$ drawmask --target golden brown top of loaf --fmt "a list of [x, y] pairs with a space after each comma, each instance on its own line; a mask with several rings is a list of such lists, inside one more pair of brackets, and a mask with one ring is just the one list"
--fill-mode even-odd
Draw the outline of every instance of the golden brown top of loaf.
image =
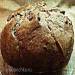
[[7, 24], [2, 32], [1, 39], [1, 49], [3, 57], [6, 62], [14, 67], [24, 67], [28, 68], [29, 67], [33, 69], [33, 71], [46, 71], [56, 69], [58, 69], [64, 66], [68, 63], [73, 47], [74, 36], [72, 23], [68, 17], [66, 16], [65, 15], [65, 11], [60, 11], [62, 10], [54, 8], [50, 9], [46, 7], [48, 6], [44, 3], [38, 3], [40, 4], [30, 5], [26, 7], [23, 7], [10, 15], [7, 20]]

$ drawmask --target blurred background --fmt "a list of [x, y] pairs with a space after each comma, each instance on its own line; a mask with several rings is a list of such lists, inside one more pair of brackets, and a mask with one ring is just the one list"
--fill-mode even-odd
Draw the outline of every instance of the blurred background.
[[[5, 26], [8, 15], [9, 15], [15, 10], [28, 3], [28, 2], [35, 3], [33, 2], [43, 1], [41, 0], [0, 0], [0, 33], [4, 27]], [[75, 33], [75, 0], [42, 0], [44, 1], [48, 4], [49, 8], [58, 7], [61, 9], [65, 10], [66, 11], [66, 15], [72, 20], [74, 31]], [[75, 45], [74, 43], [74, 47], [72, 55], [68, 65], [67, 66], [64, 70], [63, 73], [63, 75], [75, 75]], [[0, 52], [0, 75], [1, 75], [1, 71], [3, 66], [3, 60]]]

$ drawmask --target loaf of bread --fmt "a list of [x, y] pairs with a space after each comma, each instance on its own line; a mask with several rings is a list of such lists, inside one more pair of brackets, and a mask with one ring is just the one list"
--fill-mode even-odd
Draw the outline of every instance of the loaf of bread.
[[45, 72], [50, 71], [57, 70], [61, 69], [67, 65], [69, 61], [73, 48], [74, 37], [73, 26], [71, 20], [66, 16], [65, 15], [65, 11], [63, 11], [59, 9], [54, 8], [50, 9], [46, 7], [48, 6], [44, 3], [39, 3], [32, 5], [30, 4], [27, 6], [21, 8], [10, 15], [9, 16], [7, 20], [7, 23], [3, 30], [1, 34], [1, 51], [4, 61], [11, 66], [17, 68], [28, 68], [32, 69], [32, 72]]

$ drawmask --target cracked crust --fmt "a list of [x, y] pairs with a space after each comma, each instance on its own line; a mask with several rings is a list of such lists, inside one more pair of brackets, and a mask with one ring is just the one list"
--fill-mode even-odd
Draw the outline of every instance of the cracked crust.
[[73, 48], [74, 35], [73, 30], [72, 24], [68, 17], [66, 16], [65, 15], [65, 11], [61, 11], [58, 9], [48, 9], [46, 5], [41, 4], [29, 5], [28, 7], [24, 8], [18, 10], [10, 16], [9, 17], [7, 20], [8, 23], [7, 24], [2, 32], [1, 37], [1, 49], [2, 55], [5, 61], [10, 65], [17, 68], [18, 67], [20, 67], [31, 68], [33, 72], [42, 72], [54, 70], [58, 70], [63, 68], [68, 62], [70, 58]]

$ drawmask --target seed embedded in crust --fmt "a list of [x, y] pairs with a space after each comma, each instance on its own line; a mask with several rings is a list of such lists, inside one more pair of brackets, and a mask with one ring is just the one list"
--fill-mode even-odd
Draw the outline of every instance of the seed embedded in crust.
[[13, 19], [14, 17], [14, 15], [9, 15], [7, 19], [7, 21], [10, 21], [12, 17]]
[[65, 24], [68, 24], [68, 21], [65, 21]]
[[40, 17], [36, 17], [38, 18], [38, 21], [40, 21]]
[[30, 21], [34, 18], [32, 17], [34, 16], [28, 15], [27, 19]]
[[61, 12], [64, 16], [65, 12], [66, 11], [60, 11], [60, 14]]
[[17, 15], [24, 16], [22, 14], [18, 13], [17, 14]]

